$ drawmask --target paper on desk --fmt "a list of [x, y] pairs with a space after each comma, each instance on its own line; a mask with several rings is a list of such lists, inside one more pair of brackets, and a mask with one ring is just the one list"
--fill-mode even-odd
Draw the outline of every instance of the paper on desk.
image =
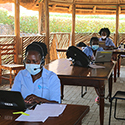
[[105, 68], [105, 66], [101, 66], [94, 64], [92, 64], [88, 65], [92, 68]]
[[43, 114], [45, 113], [40, 112], [42, 113], [33, 112], [35, 111], [33, 110], [29, 110], [24, 112], [30, 115], [28, 116], [22, 115], [18, 117], [15, 121], [22, 121], [35, 122], [43, 122], [49, 117]]
[[58, 116], [61, 114], [62, 114], [62, 113], [64, 110], [66, 106], [67, 105], [57, 104], [53, 104], [45, 103], [47, 104], [38, 105], [36, 106], [35, 111], [39, 111], [40, 110], [44, 112], [44, 114], [48, 115], [49, 116], [55, 116], [53, 117]]
[[28, 115], [30, 116], [26, 116], [22, 115], [17, 118], [16, 121], [22, 121], [37, 122], [43, 122], [49, 117], [57, 117], [61, 114], [62, 114], [66, 106], [67, 105], [57, 104], [40, 104], [42, 105], [37, 105], [35, 109], [33, 110], [29, 110], [24, 113], [30, 114]]

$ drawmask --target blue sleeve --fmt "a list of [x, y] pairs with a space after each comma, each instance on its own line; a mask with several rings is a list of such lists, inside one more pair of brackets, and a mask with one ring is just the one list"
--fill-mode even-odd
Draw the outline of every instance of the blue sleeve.
[[110, 46], [114, 46], [115, 48], [115, 45], [111, 39], [110, 38], [108, 39], [109, 45]]
[[92, 50], [88, 47], [87, 47], [82, 51], [89, 57], [91, 57], [93, 53], [92, 54]]
[[56, 74], [54, 72], [53, 75], [52, 74], [49, 80], [50, 86], [49, 85], [50, 89], [49, 88], [50, 92], [50, 100], [59, 102], [60, 104], [61, 102], [61, 92], [60, 88], [61, 90], [60, 80]]
[[103, 51], [105, 50], [101, 47], [99, 47], [98, 51]]
[[14, 83], [12, 87], [11, 91], [17, 91], [21, 92], [21, 77], [22, 79], [21, 70], [16, 76], [14, 80]]

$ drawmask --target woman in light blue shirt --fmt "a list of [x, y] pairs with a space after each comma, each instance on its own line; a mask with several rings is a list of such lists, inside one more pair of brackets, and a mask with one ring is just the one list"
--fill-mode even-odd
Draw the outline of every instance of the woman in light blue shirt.
[[92, 37], [90, 40], [90, 46], [84, 47], [86, 48], [82, 51], [91, 59], [92, 62], [95, 58], [96, 51], [103, 51], [103, 48], [101, 47], [99, 47], [99, 39], [96, 37]]
[[17, 91], [21, 92], [22, 95], [25, 101], [25, 102], [30, 103], [34, 102], [38, 103], [53, 102], [60, 103], [61, 101], [60, 82], [59, 78], [57, 76], [54, 72], [48, 70], [43, 67], [44, 63], [44, 59], [47, 53], [47, 49], [45, 44], [40, 42], [34, 42], [27, 46], [25, 55], [26, 57], [24, 61], [25, 67], [25, 69], [20, 71], [15, 78], [14, 83], [11, 90], [13, 91]]
[[107, 28], [102, 28], [99, 32], [99, 33], [101, 37], [100, 39], [99, 37], [99, 41], [105, 41], [105, 46], [110, 46], [108, 47], [112, 46], [115, 47], [115, 45], [111, 39], [109, 38], [110, 34], [110, 30]]
[[[104, 51], [102, 47], [99, 47], [99, 39], [96, 37], [92, 37], [90, 41], [90, 48], [88, 45], [83, 51], [91, 60], [91, 61], [95, 60], [95, 55], [97, 51]], [[99, 104], [99, 95], [95, 100], [96, 103]], [[96, 94], [97, 93], [98, 95], [98, 89], [97, 91], [95, 87]]]

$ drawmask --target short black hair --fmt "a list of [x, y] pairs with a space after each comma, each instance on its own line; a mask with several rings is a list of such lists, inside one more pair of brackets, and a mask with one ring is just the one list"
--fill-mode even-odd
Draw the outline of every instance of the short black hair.
[[83, 42], [79, 42], [79, 43], [75, 45], [78, 47], [86, 47], [87, 45]]
[[90, 40], [90, 44], [92, 47], [92, 41], [95, 40], [99, 41], [98, 37], [92, 37]]
[[100, 33], [100, 36], [102, 31], [107, 33], [107, 37], [111, 36], [110, 35], [110, 30], [107, 28], [102, 28], [101, 30], [100, 28], [99, 35]]
[[33, 42], [26, 47], [25, 56], [27, 53], [27, 52], [31, 50], [32, 51], [36, 51], [40, 53], [41, 57], [45, 56], [44, 57], [47, 55], [47, 48], [45, 43], [38, 41], [40, 42], [34, 41], [36, 42]]

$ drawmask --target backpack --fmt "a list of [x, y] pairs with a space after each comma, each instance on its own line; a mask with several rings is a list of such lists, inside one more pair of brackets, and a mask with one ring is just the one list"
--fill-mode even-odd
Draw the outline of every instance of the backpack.
[[74, 46], [70, 46], [67, 51], [66, 54], [67, 58], [72, 58], [72, 62], [74, 66], [88, 67], [90, 63], [90, 60], [86, 54], [76, 47]]

